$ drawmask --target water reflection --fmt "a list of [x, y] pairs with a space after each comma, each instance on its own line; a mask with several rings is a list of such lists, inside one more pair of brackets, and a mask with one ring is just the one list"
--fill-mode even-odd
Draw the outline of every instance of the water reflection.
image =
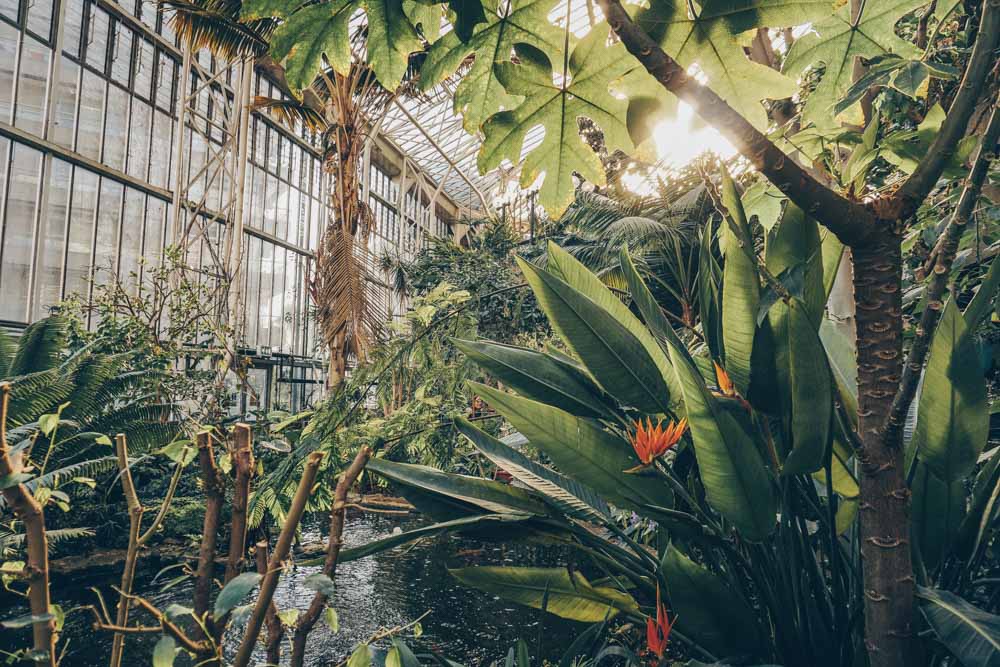
[[[446, 572], [448, 568], [472, 565], [558, 565], [564, 554], [559, 548], [531, 545], [503, 545], [443, 536], [342, 565], [338, 570], [335, 603], [341, 627], [336, 635], [320, 622], [310, 636], [307, 664], [314, 666], [340, 663], [358, 642], [364, 641], [381, 628], [406, 624], [430, 609], [422, 624], [425, 633], [418, 643], [422, 649], [432, 649], [471, 666], [502, 658], [517, 638], [524, 637], [535, 650], [541, 639], [543, 656], [550, 659], [560, 656], [559, 648], [567, 646], [581, 625], [547, 616], [541, 628], [539, 612], [504, 602], [494, 596], [464, 587]], [[111, 637], [92, 632], [89, 616], [76, 612], [68, 618], [64, 636], [70, 641], [64, 665], [84, 667], [105, 666]], [[397, 526], [404, 530], [421, 525], [421, 519], [402, 519], [368, 515], [350, 517], [345, 533], [347, 546], [356, 546], [387, 535]], [[283, 577], [274, 598], [279, 609], [306, 609], [314, 593], [301, 583], [320, 567], [298, 567]], [[190, 584], [159, 593], [149, 582], [154, 572], [146, 572], [135, 586], [140, 593], [154, 600], [161, 609], [173, 602], [190, 604]], [[52, 597], [66, 607], [94, 601], [86, 586], [99, 585], [109, 596], [114, 581], [82, 582], [71, 590], [55, 589]], [[129, 639], [125, 662], [126, 666], [148, 666], [155, 636]], [[228, 633], [227, 656], [234, 654], [241, 632], [235, 628]], [[319, 523], [306, 526], [305, 539], [322, 539]], [[4, 619], [20, 615], [25, 610], [5, 609], [0, 614]], [[0, 638], [0, 648], [9, 650], [14, 637]], [[264, 664], [262, 649], [254, 664]], [[26, 633], [23, 642], [31, 641]]]

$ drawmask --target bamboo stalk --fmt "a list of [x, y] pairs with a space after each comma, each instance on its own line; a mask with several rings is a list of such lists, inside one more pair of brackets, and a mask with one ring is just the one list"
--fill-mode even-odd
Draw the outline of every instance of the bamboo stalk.
[[224, 581], [226, 584], [239, 574], [245, 553], [246, 544], [248, 499], [254, 462], [252, 451], [250, 426], [244, 423], [239, 423], [234, 426], [234, 436], [235, 444], [232, 456], [235, 472], [235, 482], [232, 506], [231, 531]]
[[[224, 498], [222, 476], [215, 463], [210, 431], [202, 431], [196, 435], [200, 468], [207, 498], [203, 529], [196, 575], [193, 603], [195, 616], [205, 624], [210, 607], [216, 551], [217, 534], [220, 515]], [[195, 636], [204, 637], [204, 632], [197, 627]]]
[[247, 625], [246, 631], [233, 662], [234, 667], [247, 667], [262, 626], [263, 620], [272, 601], [279, 577], [283, 561], [288, 557], [294, 536], [312, 489], [319, 466], [326, 453], [317, 451], [310, 454], [306, 461], [301, 479], [272, 555], [268, 563], [267, 573], [261, 583], [258, 598]]
[[[24, 524], [26, 539], [27, 563], [26, 570], [29, 587], [29, 605], [32, 616], [47, 618], [32, 623], [34, 651], [48, 655], [45, 663], [52, 667], [56, 665], [54, 620], [50, 616], [49, 577], [47, 543], [43, 509], [25, 485], [20, 483], [3, 489], [3, 495], [14, 513]], [[6, 424], [9, 402], [10, 384], [6, 382], [0, 384], [0, 476], [7, 477], [22, 472], [21, 460], [11, 458], [6, 436]]]
[[[351, 464], [341, 476], [336, 487], [333, 505], [331, 509], [331, 521], [327, 552], [324, 563], [323, 573], [332, 579], [335, 575], [336, 567], [343, 541], [342, 537], [345, 519], [348, 492], [361, 474], [373, 454], [372, 447], [364, 446], [358, 452]], [[304, 660], [306, 640], [327, 604], [328, 596], [321, 591], [317, 590], [307, 611], [301, 615], [296, 625], [293, 637], [291, 663], [292, 667], [302, 667]]]

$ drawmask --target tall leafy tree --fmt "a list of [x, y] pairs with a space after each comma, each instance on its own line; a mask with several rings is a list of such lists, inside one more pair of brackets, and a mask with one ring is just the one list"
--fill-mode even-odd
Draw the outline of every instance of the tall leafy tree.
[[[630, 150], [640, 143], [638, 117], [670, 108], [670, 103], [652, 105], [651, 82], [692, 107], [704, 121], [717, 128], [779, 195], [821, 229], [823, 248], [812, 255], [836, 267], [842, 245], [852, 250], [857, 333], [855, 410], [851, 437], [861, 469], [858, 509], [865, 604], [865, 641], [871, 666], [913, 665], [916, 578], [911, 560], [910, 499], [921, 487], [909, 484], [903, 437], [904, 426], [944, 303], [956, 248], [980, 193], [983, 175], [995, 151], [996, 135], [986, 130], [959, 205], [934, 246], [920, 324], [905, 356], [902, 305], [902, 234], [950, 168], [976, 108], [995, 105], [987, 82], [1000, 36], [1000, 2], [989, 0], [976, 4], [957, 37], [965, 47], [960, 80], [944, 98], [948, 108], [934, 135], [905, 172], [876, 164], [883, 131], [880, 117], [869, 120], [872, 133], [862, 138], [832, 121], [863, 97], [886, 90], [880, 78], [852, 82], [856, 59], [902, 60], [892, 74], [893, 90], [920, 99], [919, 72], [928, 67], [934, 48], [921, 49], [897, 34], [897, 22], [915, 10], [936, 21], [920, 1], [859, 2], [832, 12], [829, 3], [794, 0], [705, 0], [701, 3], [651, 0], [646, 8], [625, 5], [619, 0], [597, 0], [604, 19], [580, 40], [571, 30], [572, 1], [552, 13], [562, 16], [563, 41], [546, 47], [495, 42], [492, 75], [482, 67], [480, 50], [469, 74], [495, 76], [503, 89], [502, 108], [471, 104], [461, 108], [485, 134], [480, 168], [524, 160], [522, 183], [543, 178], [540, 202], [556, 216], [570, 203], [574, 174], [600, 183], [603, 175], [572, 127], [582, 116], [597, 124], [611, 147]], [[695, 391], [688, 361], [674, 352], [668, 361], [687, 407], [700, 417], [699, 429], [692, 429], [696, 447], [735, 425], [703, 392]], [[750, 61], [742, 45], [761, 30], [785, 29], [811, 22], [808, 35], [795, 44], [792, 30], [779, 32], [790, 49], [781, 73]], [[804, 312], [789, 311], [777, 335], [796, 340], [795, 354], [783, 360], [792, 381], [795, 365], [816, 352], [815, 340], [792, 333], [817, 322], [806, 298]], [[792, 96], [796, 77], [810, 82], [801, 114], [790, 126], [774, 128], [761, 101]], [[478, 22], [479, 8], [466, 17], [467, 6], [451, 6], [458, 41], [469, 41], [468, 24]], [[865, 149], [842, 167], [835, 146], [846, 136]], [[544, 127], [544, 140], [524, 157], [524, 135], [536, 126]], [[381, 66], [384, 51], [375, 49], [371, 55], [376, 74], [392, 85], [392, 68]], [[896, 93], [886, 93], [881, 101], [883, 114], [898, 123]], [[712, 355], [722, 357], [726, 337], [711, 336]], [[760, 347], [755, 341], [738, 356], [741, 364]], [[951, 469], [932, 457], [932, 473]], [[398, 20], [368, 11], [368, 21]], [[799, 461], [805, 470], [815, 465], [812, 453]], [[782, 287], [781, 280], [770, 274], [772, 291]], [[861, 84], [860, 95], [851, 99], [851, 84]], [[302, 44], [312, 43], [309, 31], [302, 31]], [[750, 533], [760, 527], [754, 522], [743, 522]], [[805, 422], [793, 415], [791, 429]], [[870, 92], [862, 81], [881, 86]]]

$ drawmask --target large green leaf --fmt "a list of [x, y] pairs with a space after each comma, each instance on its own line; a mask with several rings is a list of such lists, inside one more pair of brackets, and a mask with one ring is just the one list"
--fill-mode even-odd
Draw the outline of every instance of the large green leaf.
[[550, 273], [519, 259], [520, 268], [552, 326], [604, 390], [621, 402], [651, 414], [669, 411], [669, 391], [662, 372], [651, 353], [663, 356], [659, 347], [643, 327], [639, 327], [651, 340], [645, 344], [628, 325], [590, 298]]
[[672, 507], [672, 494], [666, 482], [658, 477], [623, 472], [640, 464], [629, 442], [602, 428], [597, 422], [574, 416], [554, 407], [510, 394], [476, 383], [470, 383], [471, 387], [508, 420], [535, 447], [547, 454], [562, 473], [592, 488], [613, 504], [645, 514], [644, 505]]
[[986, 612], [974, 606], [962, 598], [948, 591], [918, 587], [917, 596], [920, 601], [921, 612], [939, 639], [959, 661], [964, 667], [1000, 667], [1000, 617]]
[[[509, 2], [493, 3], [484, 16], [484, 22], [472, 29], [471, 37], [464, 37], [457, 29], [445, 35], [432, 46], [421, 69], [421, 85], [426, 91], [455, 73], [472, 56], [474, 62], [455, 89], [453, 103], [455, 112], [462, 115], [464, 128], [471, 133], [476, 133], [487, 118], [500, 110], [514, 108], [522, 98], [508, 93], [494, 72], [494, 63], [510, 61], [515, 44], [527, 44], [551, 53], [559, 53], [563, 47], [563, 32], [550, 23], [548, 17], [558, 0], [513, 0]], [[477, 5], [482, 14], [481, 0], [471, 0], [468, 4]]]
[[924, 463], [918, 461], [912, 484], [911, 520], [913, 540], [919, 548], [924, 566], [929, 572], [933, 571], [941, 562], [945, 555], [952, 549], [965, 513], [965, 490], [963, 481], [959, 480], [947, 483], [938, 478]]
[[512, 110], [502, 111], [490, 117], [483, 125], [484, 139], [478, 161], [482, 173], [496, 168], [506, 159], [516, 164], [520, 161], [527, 132], [540, 124], [544, 129], [544, 139], [525, 156], [522, 164], [520, 182], [523, 187], [531, 186], [544, 173], [537, 200], [553, 219], [559, 217], [574, 199], [575, 186], [574, 173], [597, 185], [605, 185], [606, 177], [601, 160], [579, 133], [578, 118], [590, 118], [602, 130], [607, 150], [631, 152], [634, 147], [627, 125], [628, 100], [611, 95], [610, 88], [612, 83], [635, 68], [635, 60], [620, 42], [608, 46], [610, 28], [605, 22], [596, 26], [579, 42], [568, 59], [563, 59], [559, 51], [552, 52], [558, 60], [553, 78], [553, 65], [546, 54], [536, 49], [518, 50], [519, 64], [501, 62], [494, 65], [494, 72], [508, 94], [524, 96], [524, 101]]
[[865, 3], [863, 12], [856, 24], [851, 19], [851, 3], [844, 3], [837, 11], [829, 12], [813, 24], [811, 31], [794, 42], [784, 63], [784, 71], [796, 77], [808, 66], [825, 65], [824, 73], [815, 89], [809, 94], [803, 112], [804, 119], [822, 127], [834, 126], [833, 105], [846, 93], [852, 82], [855, 57], [871, 58], [892, 53], [908, 58], [919, 58], [919, 52], [913, 44], [896, 36], [894, 26], [903, 15], [927, 3], [927, 0], [882, 0], [878, 2]]
[[765, 253], [767, 269], [776, 276], [803, 264], [802, 292], [800, 296], [808, 309], [814, 328], [819, 327], [826, 301], [826, 293], [824, 282], [823, 254], [819, 227], [816, 221], [806, 216], [799, 207], [789, 201], [779, 222], [767, 235]]
[[[928, 111], [916, 130], [895, 132], [884, 139], [880, 155], [897, 166], [904, 172], [911, 173], [930, 148], [945, 119], [946, 115], [940, 104], [935, 104]], [[964, 165], [979, 141], [978, 136], [970, 135], [960, 140], [943, 173], [943, 177], [952, 179], [964, 177], [968, 171]]]
[[696, 66], [714, 91], [758, 129], [766, 129], [767, 117], [760, 100], [788, 98], [796, 92], [796, 82], [766, 66], [750, 61], [737, 39], [738, 34], [759, 27], [786, 27], [814, 21], [830, 14], [830, 4], [821, 0], [794, 1], [784, 0], [715, 1], [707, 0], [699, 5], [685, 0], [652, 0], [649, 10], [639, 12], [635, 19], [665, 51], [687, 69]]
[[716, 358], [723, 358], [721, 322], [721, 300], [720, 296], [722, 272], [714, 255], [712, 245], [713, 236], [711, 220], [702, 228], [699, 256], [699, 265], [697, 277], [699, 314], [706, 343], [712, 356]]
[[991, 525], [1000, 507], [1000, 454], [1000, 450], [994, 450], [988, 460], [976, 476], [967, 513], [960, 528], [956, 548], [958, 555], [964, 559], [969, 559], [982, 547], [984, 538], [989, 535]]
[[243, 5], [241, 17], [245, 22], [275, 15], [284, 19], [272, 35], [270, 54], [275, 61], [284, 62], [287, 82], [294, 91], [308, 87], [322, 68], [324, 54], [334, 70], [346, 75], [354, 62], [349, 35], [350, 21], [355, 12], [362, 9], [367, 16], [365, 45], [367, 60], [379, 81], [387, 89], [394, 90], [399, 86], [409, 66], [409, 55], [423, 49], [423, 43], [403, 8], [403, 0], [331, 0], [302, 6], [292, 11], [269, 0], [248, 0]]
[[457, 418], [455, 422], [456, 428], [471, 441], [480, 452], [496, 465], [512, 475], [519, 481], [535, 491], [556, 509], [572, 517], [601, 522], [610, 518], [610, 511], [603, 499], [592, 490], [575, 480], [555, 472], [536, 462], [474, 426], [465, 419]]
[[573, 366], [542, 352], [485, 341], [453, 340], [455, 346], [478, 365], [499, 380], [523, 396], [553, 405], [578, 416], [595, 417], [607, 416], [612, 413], [604, 394], [586, 374]]
[[690, 363], [685, 351], [671, 343], [671, 359], [682, 394], [699, 470], [709, 504], [737, 527], [748, 540], [761, 540], [773, 531], [776, 519], [777, 504], [774, 490], [757, 448], [747, 433], [724, 411], [716, 409], [715, 403], [696, 367]]
[[444, 472], [427, 466], [393, 462], [374, 457], [368, 464], [368, 469], [397, 483], [450, 497], [469, 504], [477, 506], [490, 513], [520, 512], [537, 515], [544, 515], [548, 513], [547, 506], [525, 490], [502, 483], [475, 477]]
[[775, 365], [783, 422], [791, 446], [782, 469], [783, 474], [801, 474], [814, 472], [822, 467], [829, 442], [832, 413], [832, 380], [826, 358], [826, 353], [805, 306], [794, 298], [789, 304], [779, 300], [769, 312], [775, 355]]
[[462, 583], [515, 602], [540, 610], [544, 602], [546, 611], [563, 618], [590, 623], [599, 622], [623, 613], [636, 617], [640, 616], [640, 610], [636, 602], [629, 594], [607, 586], [593, 586], [578, 570], [571, 574], [567, 568], [535, 568], [485, 566], [454, 569], [449, 571]]
[[988, 437], [989, 425], [985, 381], [975, 346], [966, 333], [965, 321], [952, 298], [945, 305], [930, 346], [929, 356], [918, 405], [918, 413], [914, 441], [921, 460], [944, 482], [952, 482], [963, 478], [972, 471]]
[[974, 332], [993, 311], [1000, 288], [1000, 263], [994, 258], [990, 263], [990, 268], [980, 284], [979, 288], [963, 313], [969, 330]]
[[752, 234], [735, 185], [724, 166], [722, 172], [722, 202], [727, 212], [720, 231], [720, 238], [725, 257], [723, 272], [722, 313], [722, 328], [725, 369], [740, 394], [747, 397], [749, 391], [753, 345], [756, 331], [756, 321], [760, 295], [760, 289]]
[[672, 609], [677, 618], [678, 629], [702, 646], [710, 647], [713, 654], [720, 657], [757, 654], [761, 645], [759, 628], [755, 621], [758, 615], [736, 589], [719, 576], [697, 564], [674, 547], [669, 547], [664, 557], [663, 570]]

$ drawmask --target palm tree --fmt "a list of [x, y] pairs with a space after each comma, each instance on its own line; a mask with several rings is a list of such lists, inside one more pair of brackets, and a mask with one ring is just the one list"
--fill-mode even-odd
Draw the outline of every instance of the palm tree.
[[[393, 91], [381, 86], [361, 55], [365, 37], [363, 27], [351, 36], [354, 63], [344, 75], [327, 66], [299, 95], [284, 99], [256, 98], [255, 107], [268, 110], [281, 122], [293, 128], [298, 122], [319, 134], [325, 169], [331, 183], [327, 223], [322, 235], [310, 287], [318, 321], [330, 358], [329, 387], [336, 388], [342, 384], [349, 358], [361, 359], [382, 336], [386, 310], [384, 287], [372, 269], [377, 265], [367, 246], [373, 218], [362, 191], [363, 152], [397, 98], [417, 96], [416, 66], [412, 61], [402, 84]], [[191, 37], [193, 48], [208, 48], [225, 59], [252, 57], [282, 84], [284, 70], [265, 55], [277, 20], [270, 18], [241, 22], [242, 0], [162, 0], [164, 6], [174, 10], [173, 26], [180, 36]]]

